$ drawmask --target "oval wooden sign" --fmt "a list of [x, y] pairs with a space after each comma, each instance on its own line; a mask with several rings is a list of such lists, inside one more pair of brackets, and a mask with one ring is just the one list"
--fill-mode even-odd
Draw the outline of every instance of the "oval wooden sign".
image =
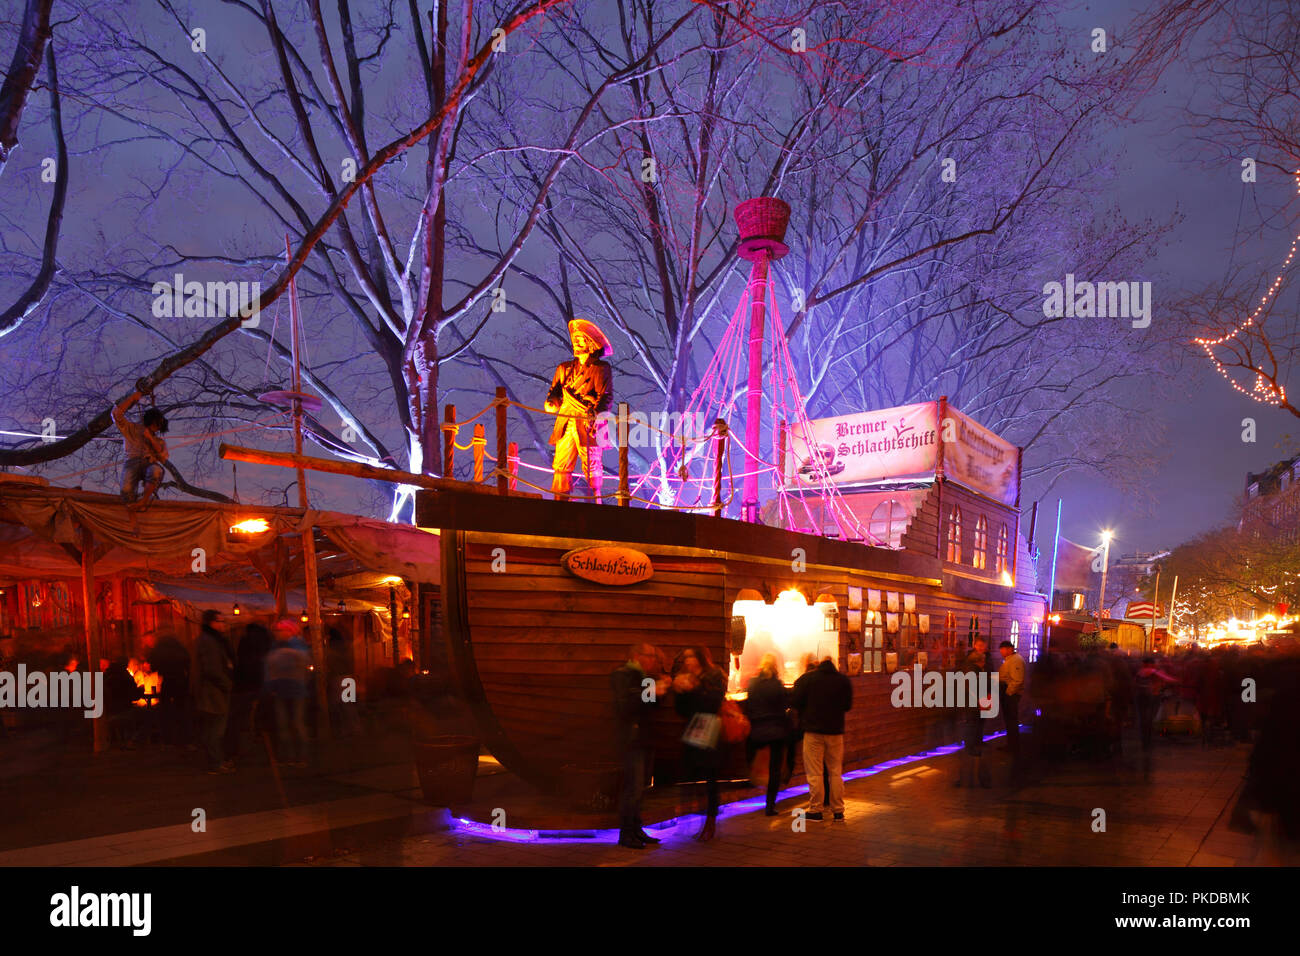
[[575, 576], [603, 585], [620, 586], [635, 584], [650, 579], [653, 575], [653, 568], [650, 559], [646, 554], [631, 548], [616, 546], [597, 546], [567, 552], [562, 558], [562, 565]]

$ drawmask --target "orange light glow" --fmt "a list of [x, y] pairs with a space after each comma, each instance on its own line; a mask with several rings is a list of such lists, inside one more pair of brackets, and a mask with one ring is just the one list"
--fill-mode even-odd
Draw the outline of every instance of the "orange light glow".
[[263, 533], [269, 530], [270, 526], [267, 520], [262, 518], [251, 518], [237, 523], [231, 526], [230, 531], [234, 533], [255, 534]]

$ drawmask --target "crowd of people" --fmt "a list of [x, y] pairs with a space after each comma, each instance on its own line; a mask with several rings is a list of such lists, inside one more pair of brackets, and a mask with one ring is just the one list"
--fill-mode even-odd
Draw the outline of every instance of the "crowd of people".
[[[1256, 741], [1241, 805], [1272, 819], [1285, 837], [1300, 837], [1300, 775], [1293, 770], [1300, 741], [1300, 653], [1258, 645], [1247, 648], [1193, 649], [1173, 655], [1129, 655], [1117, 649], [1043, 655], [1031, 670], [1010, 641], [1002, 641], [994, 657], [984, 639], [976, 637], [956, 667], [971, 674], [996, 671], [1001, 721], [987, 721], [990, 700], [973, 701], [957, 711], [962, 745], [954, 787], [992, 786], [986, 734], [1005, 729], [1003, 748], [1011, 753], [1013, 775], [1022, 771], [1020, 720], [1031, 722], [1038, 754], [1048, 759], [1119, 754], [1126, 729], [1131, 728], [1143, 753], [1149, 756], [1156, 734], [1194, 732], [1209, 746], [1220, 741]], [[611, 680], [623, 767], [619, 844], [639, 850], [658, 841], [644, 831], [640, 811], [653, 753], [655, 712], [671, 690], [673, 709], [686, 721], [680, 764], [687, 780], [703, 781], [706, 818], [697, 840], [713, 839], [720, 805], [718, 779], [730, 725], [725, 677], [703, 647], [688, 648], [669, 667], [655, 646], [637, 643]], [[796, 755], [801, 753], [809, 787], [804, 820], [844, 819], [843, 750], [845, 716], [852, 707], [852, 684], [831, 659], [804, 658], [804, 673], [787, 688], [774, 655], [767, 654], [746, 688], [744, 742], [751, 766], [760, 754], [766, 769], [751, 776], [765, 779], [766, 813], [775, 816], [778, 793], [793, 775]]]
[[616, 728], [623, 769], [619, 808], [619, 845], [640, 851], [661, 841], [645, 832], [640, 812], [653, 753], [655, 710], [670, 689], [676, 713], [686, 720], [680, 761], [686, 780], [702, 781], [705, 792], [705, 819], [696, 839], [704, 842], [715, 838], [720, 804], [719, 778], [724, 743], [743, 739], [751, 765], [761, 751], [766, 757], [766, 814], [775, 816], [777, 795], [793, 774], [796, 753], [801, 749], [811, 788], [803, 818], [822, 822], [828, 807], [834, 820], [843, 820], [845, 811], [842, 770], [845, 717], [852, 707], [852, 684], [829, 657], [819, 662], [812, 654], [804, 656], [804, 673], [787, 689], [773, 654], [763, 656], [758, 674], [749, 682], [743, 709], [726, 699], [726, 677], [703, 646], [687, 647], [668, 668], [656, 646], [642, 643], [631, 646], [628, 661], [610, 675]]
[[1211, 651], [1194, 647], [1168, 656], [1127, 654], [1113, 645], [1108, 649], [1059, 654], [1044, 654], [1034, 667], [1032, 695], [1039, 713], [1034, 726], [1040, 737], [1040, 751], [1049, 758], [1076, 756], [1103, 757], [1122, 752], [1125, 727], [1135, 727], [1142, 750], [1150, 751], [1154, 737], [1160, 733], [1200, 735], [1208, 745], [1230, 740], [1248, 741], [1260, 713], [1256, 700], [1243, 699], [1243, 679], [1265, 680], [1285, 654], [1257, 643], [1244, 649], [1236, 646], [1217, 648]]
[[[203, 611], [199, 634], [191, 650], [172, 634], [148, 639], [145, 652], [136, 657], [99, 661], [104, 675], [104, 712], [111, 746], [128, 750], [155, 745], [199, 753], [204, 771], [212, 775], [233, 773], [251, 740], [264, 733], [274, 744], [273, 752], [279, 764], [307, 767], [309, 748], [308, 718], [316, 702], [313, 658], [297, 620], [285, 618], [269, 628], [254, 620], [236, 629], [219, 609]], [[356, 732], [359, 723], [355, 708], [344, 705], [343, 681], [354, 673], [351, 646], [339, 630], [330, 627], [325, 652], [327, 696], [332, 726], [344, 737]], [[62, 669], [71, 672], [84, 670], [83, 655], [70, 651], [62, 659]], [[81, 728], [80, 712], [68, 712], [62, 722], [66, 737]]]

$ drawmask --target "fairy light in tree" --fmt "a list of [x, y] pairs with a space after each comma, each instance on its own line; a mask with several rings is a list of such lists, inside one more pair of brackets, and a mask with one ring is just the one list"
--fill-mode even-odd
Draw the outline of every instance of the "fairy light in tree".
[[[1258, 369], [1253, 387], [1248, 389], [1233, 379], [1229, 371], [1215, 353], [1214, 349], [1234, 339], [1243, 332], [1255, 326], [1264, 310], [1280, 291], [1286, 275], [1300, 249], [1300, 234], [1293, 241], [1278, 273], [1261, 298], [1256, 308], [1242, 323], [1226, 334], [1217, 338], [1201, 337], [1193, 339], [1194, 343], [1200, 346], [1209, 358], [1218, 373], [1239, 393], [1260, 403], [1278, 406], [1286, 402], [1285, 387], [1271, 379]], [[1294, 173], [1298, 195], [1300, 193], [1300, 168]]]

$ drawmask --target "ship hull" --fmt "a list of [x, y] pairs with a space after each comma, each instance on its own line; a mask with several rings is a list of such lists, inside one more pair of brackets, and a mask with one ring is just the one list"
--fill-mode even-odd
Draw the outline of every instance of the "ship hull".
[[[768, 601], [794, 587], [809, 597], [832, 595], [839, 610], [837, 635], [841, 670], [859, 653], [871, 669], [872, 639], [850, 625], [868, 609], [866, 595], [876, 593], [910, 604], [935, 625], [915, 640], [930, 647], [942, 622], [960, 621], [963, 644], [971, 618], [979, 620], [992, 647], [1013, 625], [1023, 634], [1042, 619], [1042, 604], [1012, 588], [954, 579], [936, 558], [709, 517], [669, 512], [437, 491], [418, 495], [417, 524], [442, 529], [441, 664], [471, 711], [484, 744], [507, 769], [548, 792], [564, 793], [576, 775], [616, 767], [609, 673], [627, 660], [629, 644], [644, 641], [659, 646], [670, 660], [688, 645], [702, 645], [726, 672], [734, 660], [733, 604], [742, 590], [758, 591]], [[931, 748], [956, 737], [951, 713], [891, 706], [891, 675], [883, 670], [851, 674], [856, 702], [846, 722], [845, 765], [859, 766]], [[654, 575], [635, 584], [615, 585], [580, 578], [563, 566], [566, 553], [595, 547], [627, 549], [649, 558]], [[682, 722], [664, 705], [656, 731], [656, 785], [678, 777]], [[744, 768], [743, 747], [728, 753], [731, 775]]]

